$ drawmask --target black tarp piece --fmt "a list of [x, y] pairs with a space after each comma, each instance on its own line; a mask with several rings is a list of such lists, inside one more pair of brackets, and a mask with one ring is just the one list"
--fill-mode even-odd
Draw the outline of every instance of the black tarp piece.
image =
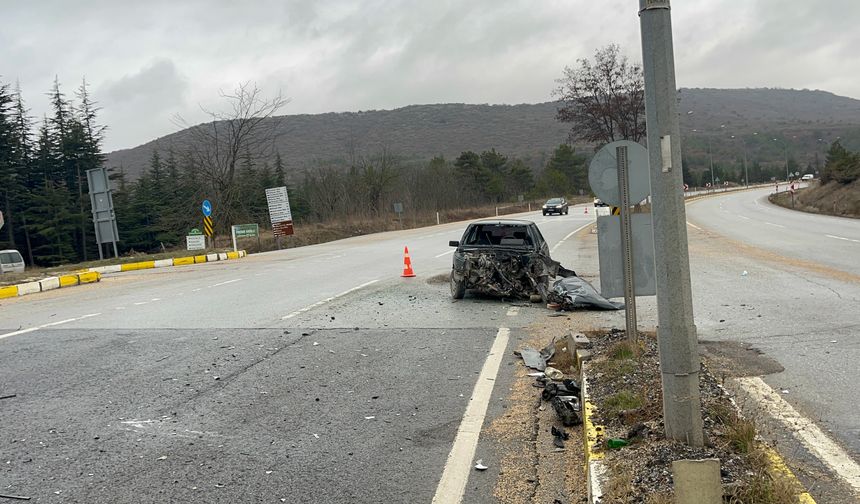
[[548, 297], [550, 301], [560, 304], [562, 309], [570, 311], [578, 309], [588, 309], [619, 310], [624, 308], [624, 304], [611, 301], [601, 296], [591, 284], [582, 278], [575, 276], [570, 276], [556, 281]]

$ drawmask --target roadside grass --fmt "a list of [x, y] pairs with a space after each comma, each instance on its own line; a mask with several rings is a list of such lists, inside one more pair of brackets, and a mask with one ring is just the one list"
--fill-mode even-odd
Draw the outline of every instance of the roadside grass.
[[609, 416], [615, 417], [624, 411], [636, 410], [642, 407], [645, 401], [642, 395], [627, 389], [623, 389], [605, 398], [603, 408]]

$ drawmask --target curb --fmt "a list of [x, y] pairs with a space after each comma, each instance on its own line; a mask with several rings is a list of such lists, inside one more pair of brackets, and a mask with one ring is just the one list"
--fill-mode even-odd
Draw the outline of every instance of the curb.
[[89, 272], [96, 272], [105, 274], [175, 266], [180, 266], [237, 259], [246, 257], [246, 251], [242, 250], [237, 252], [213, 253], [202, 255], [173, 258], [151, 261], [145, 261], [115, 265], [104, 266], [86, 269]]
[[60, 288], [65, 288], [80, 285], [99, 282], [101, 278], [101, 272], [90, 271], [75, 274], [63, 275], [56, 277], [50, 277], [37, 281], [30, 282], [4, 287], [0, 287], [0, 299], [23, 296]]
[[604, 430], [603, 426], [595, 424], [592, 420], [597, 407], [591, 402], [588, 391], [585, 367], [585, 362], [579, 361], [583, 427], [585, 431], [585, 465], [588, 501], [589, 504], [600, 504], [603, 494], [603, 489], [607, 479], [607, 470], [604, 460], [604, 452], [594, 450], [603, 443]]
[[76, 273], [46, 278], [41, 280], [8, 286], [0, 286], [0, 299], [10, 298], [33, 294], [61, 288], [99, 282], [102, 275], [106, 274], [172, 266], [180, 266], [237, 259], [246, 257], [246, 251], [242, 250], [236, 252], [218, 253], [150, 261], [146, 261], [90, 268]]
[[[604, 462], [604, 453], [594, 449], [602, 444], [604, 433], [604, 427], [594, 423], [592, 419], [597, 407], [590, 401], [590, 397], [587, 392], [586, 364], [584, 360], [579, 362], [583, 424], [585, 431], [585, 458], [588, 504], [600, 504], [607, 479], [607, 468]], [[798, 504], [817, 504], [814, 499], [802, 483], [790, 469], [781, 456], [774, 448], [765, 443], [760, 443], [767, 457], [771, 472], [780, 474], [791, 481], [800, 491], [798, 497]], [[738, 413], [742, 414], [737, 404], [731, 401]]]

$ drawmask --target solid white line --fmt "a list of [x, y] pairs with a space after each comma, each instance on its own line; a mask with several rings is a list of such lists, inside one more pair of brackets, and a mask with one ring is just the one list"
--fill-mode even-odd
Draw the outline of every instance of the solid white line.
[[829, 235], [824, 235], [826, 236], [835, 239], [847, 241], [851, 242], [860, 243], [860, 240], [853, 239], [827, 234]]
[[688, 221], [687, 220], [687, 225], [694, 228], [700, 231], [702, 231], [703, 230], [699, 227], [693, 224]]
[[453, 249], [434, 256], [435, 258], [439, 258], [455, 252], [455, 250]]
[[225, 285], [243, 280], [242, 278], [237, 278], [239, 279], [235, 279], [219, 283], [217, 283], [209, 287], [215, 287]]
[[740, 386], [767, 410], [770, 415], [784, 425], [787, 431], [792, 433], [808, 450], [852, 487], [855, 493], [860, 493], [860, 467], [844, 450], [828, 437], [812, 422], [801, 415], [775, 391], [759, 377], [746, 377], [737, 379]]
[[561, 245], [567, 240], [578, 232], [587, 227], [593, 224], [593, 222], [589, 222], [571, 232], [567, 235], [554, 246], [552, 248], [550, 251], [552, 253]]
[[334, 296], [325, 299], [300, 309], [287, 315], [282, 317], [283, 320], [289, 319], [313, 309], [344, 296], [345, 296], [355, 291], [373, 284], [380, 280], [375, 279], [352, 288]]
[[433, 504], [459, 504], [462, 500], [472, 467], [473, 459], [486, 413], [500, 365], [509, 340], [510, 332], [509, 328], [501, 327], [498, 331], [488, 356], [479, 375], [466, 409], [433, 499]]
[[764, 223], [768, 225], [775, 226], [773, 227], [785, 228], [785, 226], [769, 222], [765, 221]]
[[38, 326], [16, 331], [0, 335], [0, 339], [2, 339], [13, 336], [27, 333], [46, 328], [80, 320], [101, 315], [101, 313], [94, 313], [81, 316], [81, 317], [66, 319], [59, 321], [48, 323]]

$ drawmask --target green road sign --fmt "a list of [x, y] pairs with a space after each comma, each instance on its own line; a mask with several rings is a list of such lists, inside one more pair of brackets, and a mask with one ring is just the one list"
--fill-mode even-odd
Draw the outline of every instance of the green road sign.
[[198, 235], [202, 235], [203, 234], [199, 229], [195, 228], [193, 228], [189, 233], [190, 236]]
[[242, 238], [257, 237], [259, 233], [258, 229], [258, 224], [240, 224], [238, 225], [234, 225], [233, 228], [236, 238]]

